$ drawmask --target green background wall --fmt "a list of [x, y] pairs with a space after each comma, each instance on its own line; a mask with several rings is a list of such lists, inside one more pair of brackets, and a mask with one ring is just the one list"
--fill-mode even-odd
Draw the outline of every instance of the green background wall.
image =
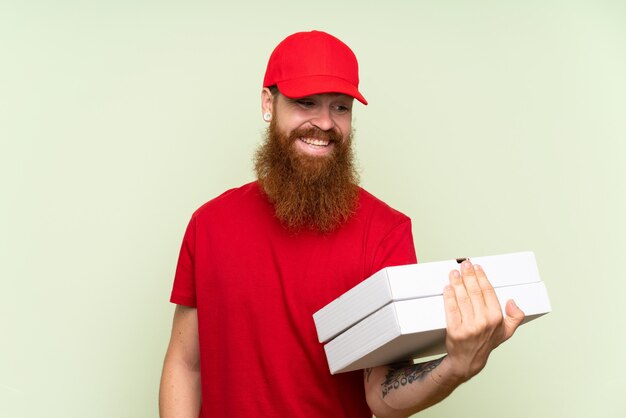
[[247, 2], [175, 1], [27, 1], [0, 2], [0, 283], [0, 417], [156, 417], [159, 376], [173, 311], [168, 298], [182, 234], [193, 209], [223, 191], [253, 179], [250, 159], [263, 131], [259, 95], [264, 67], [273, 46], [291, 32], [316, 28], [331, 32], [350, 44], [360, 59], [363, 91], [371, 106], [355, 106], [356, 148], [364, 187], [413, 218], [416, 249], [421, 262], [534, 249], [553, 304], [553, 313], [520, 329], [514, 338], [494, 352], [485, 371], [422, 417], [616, 417], [624, 415], [624, 285], [626, 145], [626, 4], [622, 1], [272, 1]]

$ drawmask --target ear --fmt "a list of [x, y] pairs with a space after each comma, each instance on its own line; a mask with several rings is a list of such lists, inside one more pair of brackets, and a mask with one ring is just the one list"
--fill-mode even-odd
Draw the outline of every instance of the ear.
[[266, 113], [274, 114], [273, 113], [273, 96], [269, 89], [267, 88], [263, 88], [261, 98], [262, 115]]

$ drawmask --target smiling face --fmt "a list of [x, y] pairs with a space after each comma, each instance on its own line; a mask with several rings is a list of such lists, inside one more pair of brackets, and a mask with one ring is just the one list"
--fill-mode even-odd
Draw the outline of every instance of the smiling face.
[[354, 167], [351, 143], [351, 115], [352, 97], [336, 94], [323, 94], [294, 99], [279, 94], [272, 96], [269, 91], [264, 89], [263, 98], [263, 111], [273, 115], [267, 133], [265, 142], [260, 146], [255, 155], [255, 170], [260, 184], [274, 206], [277, 218], [289, 229], [296, 230], [309, 227], [322, 232], [331, 231], [350, 218], [354, 210], [358, 193], [358, 175]]
[[300, 98], [289, 98], [279, 93], [273, 96], [267, 87], [262, 94], [262, 111], [271, 113], [276, 121], [276, 127], [282, 135], [294, 138], [293, 146], [297, 152], [303, 155], [314, 157], [318, 156], [322, 157], [331, 155], [337, 145], [337, 141], [345, 142], [352, 131], [352, 112], [353, 98], [347, 95], [330, 93], [313, 95]]

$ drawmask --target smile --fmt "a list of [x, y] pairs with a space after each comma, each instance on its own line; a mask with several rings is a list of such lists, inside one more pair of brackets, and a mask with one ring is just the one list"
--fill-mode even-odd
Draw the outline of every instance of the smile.
[[325, 147], [329, 145], [331, 141], [327, 140], [320, 139], [314, 138], [299, 138], [299, 140], [309, 145], [315, 146], [318, 147]]

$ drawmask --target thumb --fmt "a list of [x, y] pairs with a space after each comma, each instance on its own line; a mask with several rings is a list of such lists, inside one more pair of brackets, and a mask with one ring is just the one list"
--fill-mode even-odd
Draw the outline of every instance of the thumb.
[[512, 299], [507, 301], [505, 308], [506, 313], [506, 317], [504, 320], [504, 341], [511, 337], [517, 328], [523, 321], [525, 317], [524, 313], [515, 303]]

